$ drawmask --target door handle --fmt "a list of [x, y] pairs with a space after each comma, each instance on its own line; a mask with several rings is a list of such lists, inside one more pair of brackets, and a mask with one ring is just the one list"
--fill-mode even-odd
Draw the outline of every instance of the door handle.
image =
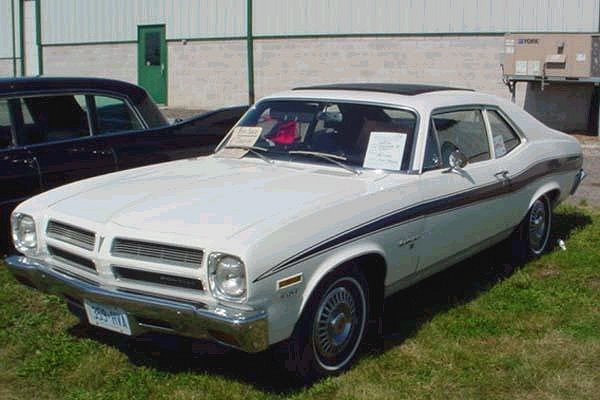
[[508, 177], [509, 171], [507, 170], [503, 170], [494, 174], [495, 177], [508, 180], [510, 178]]
[[24, 158], [26, 159], [14, 159], [13, 158], [12, 163], [17, 164], [24, 164], [29, 166], [33, 166], [34, 162], [34, 159]]
[[110, 150], [92, 150], [92, 154], [97, 155], [112, 155], [112, 151]]
[[80, 153], [85, 151], [87, 150], [83, 147], [72, 147], [74, 148], [70, 148], [66, 151], [71, 154], [77, 153]]
[[161, 76], [165, 74], [164, 73], [165, 67], [163, 63], [161, 63]]

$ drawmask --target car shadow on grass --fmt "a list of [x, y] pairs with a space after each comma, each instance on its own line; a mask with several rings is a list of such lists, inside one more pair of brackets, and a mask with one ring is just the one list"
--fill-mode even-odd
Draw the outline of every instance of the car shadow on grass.
[[[92, 328], [80, 323], [70, 329], [71, 335], [77, 338], [92, 339], [117, 349], [128, 357], [132, 364], [156, 369], [160, 371], [177, 374], [181, 372], [204, 373], [218, 376], [254, 386], [256, 389], [271, 393], [289, 394], [299, 391], [305, 386], [284, 369], [283, 362], [274, 361], [275, 351], [270, 350], [256, 354], [249, 354], [207, 342], [158, 334], [146, 335], [135, 338], [129, 338], [100, 329]], [[505, 241], [390, 297], [386, 300], [383, 321], [383, 335], [364, 346], [361, 356], [380, 353], [397, 346], [416, 334], [422, 325], [428, 322], [436, 315], [475, 299], [512, 274], [522, 266], [511, 253], [510, 241]], [[572, 231], [583, 227], [591, 223], [591, 218], [575, 209], [568, 208], [563, 210], [555, 217], [551, 242], [555, 244], [558, 239], [567, 239]]]

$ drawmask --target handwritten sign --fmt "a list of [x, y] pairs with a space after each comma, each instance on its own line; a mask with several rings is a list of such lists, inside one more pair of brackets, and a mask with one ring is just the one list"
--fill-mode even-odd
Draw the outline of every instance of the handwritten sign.
[[368, 168], [394, 170], [400, 170], [406, 142], [407, 135], [403, 133], [393, 132], [371, 132], [368, 145], [363, 164], [363, 167]]
[[236, 158], [241, 158], [249, 151], [242, 149], [227, 149], [226, 146], [254, 146], [262, 132], [262, 127], [253, 127], [239, 126], [234, 128], [233, 129], [228, 141], [218, 153], [219, 157]]

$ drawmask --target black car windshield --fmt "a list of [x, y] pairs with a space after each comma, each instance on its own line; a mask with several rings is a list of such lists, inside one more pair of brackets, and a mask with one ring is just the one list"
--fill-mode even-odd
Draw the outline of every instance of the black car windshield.
[[[247, 146], [255, 146], [265, 150], [262, 154], [270, 159], [281, 159], [315, 163], [330, 163], [331, 160], [306, 153], [320, 153], [351, 166], [356, 167], [402, 171], [408, 170], [417, 118], [415, 113], [404, 109], [366, 104], [339, 102], [323, 102], [299, 100], [272, 100], [258, 103], [249, 111], [232, 131], [227, 139], [220, 148], [223, 153], [240, 144], [235, 137], [240, 132], [250, 133], [251, 139], [243, 143]], [[251, 152], [240, 152], [238, 147], [238, 155], [257, 157]]]

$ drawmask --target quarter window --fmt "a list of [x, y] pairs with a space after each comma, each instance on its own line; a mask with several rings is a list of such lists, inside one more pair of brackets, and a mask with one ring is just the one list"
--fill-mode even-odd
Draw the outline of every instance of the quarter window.
[[112, 97], [104, 96], [93, 96], [96, 110], [97, 127], [96, 132], [99, 134], [103, 134], [126, 131], [143, 129], [138, 119], [124, 100]]
[[444, 167], [449, 167], [449, 157], [451, 153], [457, 149], [464, 153], [470, 163], [473, 163], [490, 159], [490, 151], [488, 138], [481, 110], [465, 110], [437, 114], [433, 116], [433, 121], [440, 145], [442, 163]]
[[487, 113], [492, 135], [496, 158], [502, 157], [503, 156], [511, 151], [521, 143], [519, 137], [512, 128], [496, 110], [488, 110]]

